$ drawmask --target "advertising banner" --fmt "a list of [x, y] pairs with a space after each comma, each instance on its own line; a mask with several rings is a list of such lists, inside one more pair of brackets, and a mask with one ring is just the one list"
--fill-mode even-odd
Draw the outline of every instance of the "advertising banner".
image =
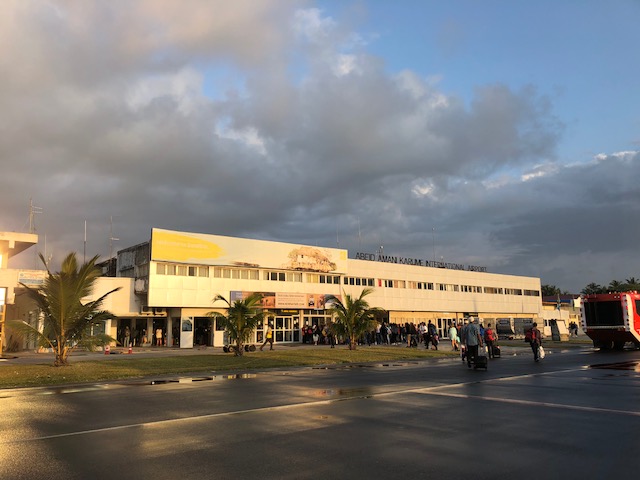
[[31, 287], [35, 287], [42, 286], [48, 274], [46, 270], [22, 270], [18, 272], [18, 282], [26, 285]]
[[[259, 292], [263, 295], [262, 303], [263, 308], [288, 309], [312, 309], [321, 310], [325, 309], [325, 300], [328, 295], [322, 294], [290, 293], [274, 292]], [[238, 291], [230, 291], [230, 302], [232, 303], [237, 300], [241, 300], [256, 292]]]
[[151, 260], [180, 263], [220, 266], [246, 266], [246, 267], [312, 271], [330, 273], [346, 273], [347, 250], [342, 249], [315, 247], [277, 242], [229, 237], [214, 235], [173, 231], [153, 228], [151, 239]]

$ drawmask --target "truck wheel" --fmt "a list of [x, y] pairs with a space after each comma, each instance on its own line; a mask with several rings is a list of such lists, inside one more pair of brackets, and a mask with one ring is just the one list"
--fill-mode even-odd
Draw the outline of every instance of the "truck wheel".
[[613, 343], [613, 349], [619, 351], [620, 351], [624, 350], [625, 342], [619, 341]]
[[614, 347], [614, 342], [612, 341], [603, 341], [599, 342], [600, 351], [609, 351], [613, 349]]
[[249, 347], [249, 351], [251, 352], [255, 352], [256, 350], [256, 346], [254, 345], [250, 345]]

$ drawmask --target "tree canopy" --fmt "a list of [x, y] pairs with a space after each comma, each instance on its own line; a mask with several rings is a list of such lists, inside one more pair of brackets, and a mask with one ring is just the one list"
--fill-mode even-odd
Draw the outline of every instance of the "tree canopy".
[[[613, 292], [640, 291], [640, 279], [632, 276], [623, 281], [612, 279], [608, 285], [601, 285], [593, 282], [586, 285], [579, 293], [582, 294], [597, 294]], [[542, 285], [541, 290], [542, 296], [571, 295], [571, 293], [566, 291], [562, 291], [554, 285]]]

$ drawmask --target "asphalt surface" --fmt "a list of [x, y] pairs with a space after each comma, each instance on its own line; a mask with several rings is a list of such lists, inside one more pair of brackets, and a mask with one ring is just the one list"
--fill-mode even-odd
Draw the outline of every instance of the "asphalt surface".
[[636, 476], [635, 452], [640, 424], [640, 351], [600, 353], [589, 349], [550, 348], [546, 359], [534, 364], [529, 350], [518, 348], [491, 362], [487, 371], [470, 370], [458, 359], [447, 359], [253, 372], [249, 374], [182, 377], [161, 381], [139, 380], [87, 386], [0, 390], [0, 479], [85, 479], [89, 478], [174, 479], [239, 478], [308, 479], [422, 478], [449, 479], [631, 478]]

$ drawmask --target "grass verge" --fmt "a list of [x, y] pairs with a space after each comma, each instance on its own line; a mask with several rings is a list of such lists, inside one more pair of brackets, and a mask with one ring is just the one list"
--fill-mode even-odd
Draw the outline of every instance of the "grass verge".
[[138, 378], [193, 374], [211, 374], [215, 372], [241, 372], [262, 369], [305, 366], [368, 363], [376, 362], [409, 360], [457, 356], [457, 352], [411, 349], [388, 347], [370, 347], [351, 351], [345, 348], [327, 349], [284, 349], [265, 352], [249, 352], [240, 357], [229, 355], [198, 355], [152, 358], [129, 357], [121, 359], [74, 361], [72, 356], [68, 367], [54, 367], [50, 364], [5, 364], [0, 366], [0, 389], [13, 388], [91, 383]]

